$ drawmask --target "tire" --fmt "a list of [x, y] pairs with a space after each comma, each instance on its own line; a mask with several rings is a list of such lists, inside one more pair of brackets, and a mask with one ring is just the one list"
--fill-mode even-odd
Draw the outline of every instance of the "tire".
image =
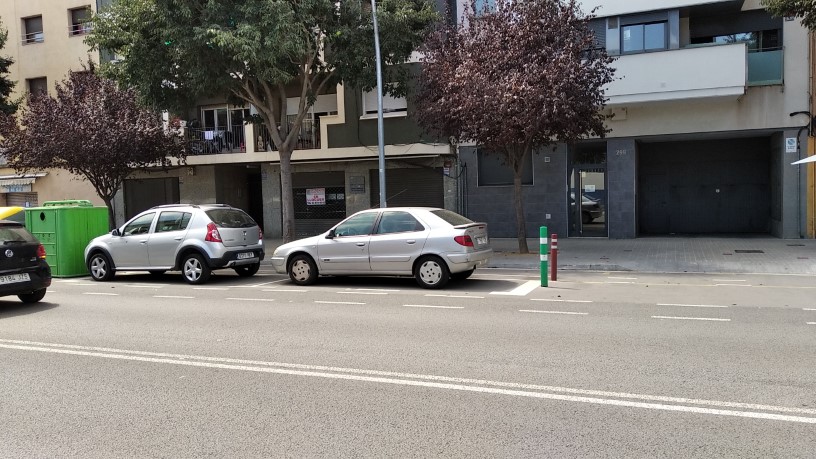
[[211, 270], [202, 256], [197, 253], [192, 253], [185, 256], [182, 263], [182, 274], [186, 282], [190, 284], [201, 284], [207, 282], [209, 279], [211, 274]]
[[587, 212], [582, 212], [582, 223], [585, 224], [591, 223], [593, 220], [592, 216]]
[[43, 299], [46, 293], [46, 289], [44, 287], [43, 289], [37, 290], [31, 293], [18, 295], [18, 298], [24, 303], [29, 304], [36, 303]]
[[318, 277], [318, 271], [315, 263], [310, 256], [304, 254], [300, 254], [293, 257], [289, 264], [287, 271], [291, 280], [298, 285], [310, 285], [315, 283]]
[[414, 276], [419, 285], [423, 288], [432, 289], [436, 289], [444, 287], [450, 279], [450, 274], [447, 266], [443, 260], [435, 256], [427, 256], [419, 259], [415, 267]]
[[151, 276], [156, 277], [158, 277], [162, 275], [167, 271], [165, 270], [150, 270], [149, 272]]
[[110, 260], [104, 253], [98, 252], [92, 255], [88, 263], [88, 268], [93, 280], [98, 281], [109, 281], [114, 278], [115, 273]]
[[260, 263], [255, 264], [239, 266], [234, 268], [235, 272], [241, 277], [250, 277], [257, 273], [260, 267]]
[[474, 273], [475, 269], [475, 268], [469, 270], [461, 272], [451, 274], [451, 278], [454, 280], [464, 280], [468, 278]]

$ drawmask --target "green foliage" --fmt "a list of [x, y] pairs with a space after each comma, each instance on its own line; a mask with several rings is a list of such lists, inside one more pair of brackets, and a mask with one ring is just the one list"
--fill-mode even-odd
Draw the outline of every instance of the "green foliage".
[[164, 128], [160, 114], [138, 106], [135, 90], [120, 90], [116, 82], [96, 75], [92, 67], [80, 72], [71, 72], [66, 80], [56, 86], [56, 97], [44, 94], [29, 97], [17, 116], [0, 114], [0, 146], [12, 167], [19, 172], [54, 168], [63, 169], [85, 178], [108, 206], [111, 224], [113, 226], [112, 200], [126, 178], [134, 169], [161, 166], [171, 166], [171, 157], [183, 163], [185, 156], [185, 143], [176, 130]]
[[[16, 83], [10, 80], [8, 76], [10, 66], [13, 64], [13, 60], [4, 56], [0, 56], [0, 113], [11, 114], [15, 112], [17, 108], [18, 103], [8, 100]], [[0, 50], [4, 49], [6, 43], [8, 38], [8, 31], [2, 28], [2, 22], [0, 22]]]
[[773, 15], [781, 17], [797, 17], [801, 19], [804, 26], [811, 30], [816, 30], [816, 2], [813, 0], [762, 0], [762, 3]]

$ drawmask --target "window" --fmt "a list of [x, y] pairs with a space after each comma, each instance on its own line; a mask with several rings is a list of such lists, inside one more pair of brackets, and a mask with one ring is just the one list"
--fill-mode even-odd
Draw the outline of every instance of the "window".
[[69, 10], [71, 25], [69, 31], [70, 36], [82, 35], [87, 34], [91, 28], [90, 18], [91, 20], [91, 10], [88, 6]]
[[735, 33], [711, 36], [691, 37], [691, 44], [706, 44], [713, 43], [718, 44], [741, 43], [746, 43], [747, 49], [751, 52], [773, 51], [781, 49], [781, 30], [776, 29], [762, 31]]
[[335, 236], [339, 237], [348, 236], [357, 236], [370, 234], [376, 219], [378, 215], [377, 212], [369, 212], [357, 215], [351, 217], [339, 225], [335, 229]]
[[155, 231], [156, 233], [163, 232], [177, 231], [186, 229], [193, 214], [187, 212], [169, 211], [165, 211], [160, 214], [156, 230]]
[[[479, 149], [477, 153], [478, 173], [478, 186], [500, 186], [513, 185], [514, 175], [512, 168], [505, 163], [501, 155], [490, 153], [488, 151]], [[533, 185], [532, 162], [532, 154], [527, 157], [522, 168], [522, 185]]]
[[138, 217], [129, 223], [123, 228], [122, 235], [124, 236], [131, 235], [144, 234], [148, 233], [152, 223], [155, 214], [156, 213], [152, 212]]
[[257, 226], [256, 222], [247, 214], [241, 210], [237, 209], [212, 209], [205, 212], [210, 219], [220, 228], [249, 228]]
[[627, 53], [641, 52], [667, 49], [667, 22], [656, 22], [652, 23], [627, 25], [621, 28], [622, 52]]
[[387, 234], [405, 232], [423, 231], [425, 229], [423, 225], [416, 220], [411, 214], [401, 211], [385, 211], [382, 215], [376, 234]]
[[46, 77], [40, 77], [38, 78], [27, 79], [28, 92], [33, 95], [40, 95], [47, 94], [48, 90], [47, 79]]
[[[384, 93], [383, 96], [383, 113], [407, 113], [407, 101], [405, 97], [394, 97]], [[365, 115], [377, 114], [378, 110], [377, 93], [376, 87], [371, 91], [363, 93], [363, 110]]]
[[23, 21], [24, 32], [23, 39], [23, 44], [40, 43], [44, 41], [43, 27], [42, 16], [33, 16], [35, 17], [24, 18]]

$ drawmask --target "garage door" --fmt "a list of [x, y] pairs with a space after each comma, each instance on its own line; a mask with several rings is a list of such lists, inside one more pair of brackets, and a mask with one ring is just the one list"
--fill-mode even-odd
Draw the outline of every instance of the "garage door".
[[[418, 206], [444, 208], [443, 177], [442, 168], [401, 168], [399, 169], [386, 169], [386, 203], [388, 207]], [[378, 169], [371, 169], [370, 173], [371, 193], [371, 206], [376, 208], [379, 204], [379, 173]]]
[[765, 233], [770, 232], [770, 161], [771, 141], [769, 137], [666, 143], [646, 143], [640, 145], [638, 157], [638, 209], [639, 229], [641, 234], [698, 234]]
[[175, 177], [168, 178], [148, 179], [133, 179], [125, 180], [124, 185], [124, 194], [126, 217], [128, 219], [145, 210], [158, 205], [179, 203], [179, 179]]

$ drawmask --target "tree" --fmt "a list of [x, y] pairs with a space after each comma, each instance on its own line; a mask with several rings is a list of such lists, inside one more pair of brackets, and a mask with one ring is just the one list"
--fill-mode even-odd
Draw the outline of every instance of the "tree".
[[587, 25], [592, 16], [582, 14], [577, 0], [534, 0], [530, 1], [498, 0], [493, 9], [477, 11], [473, 2], [458, 26], [443, 26], [429, 38], [425, 46], [420, 90], [417, 99], [419, 122], [430, 132], [462, 142], [471, 141], [502, 157], [514, 173], [514, 205], [520, 253], [527, 253], [526, 224], [522, 194], [522, 176], [524, 160], [537, 148], [561, 142], [571, 142], [585, 136], [604, 136], [606, 132], [602, 110], [605, 101], [603, 87], [614, 79], [611, 60], [603, 49], [596, 49], [593, 35]]
[[804, 26], [811, 30], [816, 30], [816, 3], [812, 0], [762, 0], [762, 5], [766, 7], [769, 12], [775, 16], [784, 17], [797, 17], [801, 19]]
[[[9, 100], [12, 91], [15, 85], [15, 82], [11, 81], [8, 76], [10, 66], [15, 62], [11, 58], [0, 56], [0, 113], [11, 114], [15, 112], [17, 108], [17, 103]], [[0, 22], [0, 50], [4, 49], [8, 36], [8, 31], [2, 28], [2, 22]]]
[[93, 66], [83, 72], [70, 72], [67, 79], [56, 85], [56, 98], [46, 94], [30, 95], [17, 116], [0, 115], [0, 146], [12, 167], [19, 172], [52, 168], [63, 169], [85, 178], [95, 189], [108, 208], [110, 228], [115, 226], [112, 201], [123, 182], [135, 169], [160, 166], [167, 167], [171, 165], [171, 157], [183, 163], [185, 155], [185, 145], [181, 136], [162, 124], [161, 115], [137, 105], [137, 93], [131, 89], [120, 89], [115, 81], [104, 78], [94, 72]]
[[[366, 0], [211, 0], [118, 0], [95, 17], [91, 44], [115, 53], [123, 59], [112, 67], [112, 74], [121, 81], [138, 88], [145, 100], [163, 108], [178, 109], [189, 105], [200, 97], [227, 93], [234, 102], [255, 105], [279, 152], [282, 195], [283, 241], [291, 241], [294, 236], [294, 214], [291, 172], [291, 156], [296, 144], [301, 124], [318, 95], [331, 85], [343, 83], [365, 90], [376, 87], [372, 17]], [[388, 65], [384, 81], [403, 83], [408, 75], [400, 66], [421, 43], [437, 16], [428, 0], [381, 0], [377, 9], [383, 62]], [[297, 114], [292, 120], [287, 119], [287, 90], [296, 91], [299, 98]], [[384, 90], [398, 95], [405, 88], [404, 84], [388, 85]]]

